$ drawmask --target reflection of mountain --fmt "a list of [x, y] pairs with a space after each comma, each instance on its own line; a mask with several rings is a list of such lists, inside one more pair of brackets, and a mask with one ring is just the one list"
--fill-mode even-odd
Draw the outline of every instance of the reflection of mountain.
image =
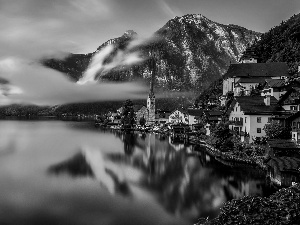
[[145, 147], [142, 151], [136, 151], [129, 157], [122, 154], [109, 154], [108, 158], [116, 163], [123, 164], [128, 164], [143, 171], [146, 176], [141, 181], [141, 186], [155, 193], [159, 202], [170, 212], [174, 214], [180, 214], [193, 220], [200, 215], [214, 217], [217, 215], [222, 203], [226, 200], [222, 185], [220, 181], [211, 176], [212, 168], [206, 168], [202, 166], [198, 157], [190, 156], [186, 153], [187, 146], [181, 145], [171, 146], [169, 138], [161, 139], [159, 135], [149, 134], [144, 141]]
[[92, 177], [98, 181], [103, 186], [112, 194], [118, 193], [126, 196], [130, 194], [130, 190], [129, 186], [124, 177], [112, 168], [107, 165], [106, 164], [101, 151], [87, 148], [82, 151], [74, 156], [70, 159], [49, 167], [49, 173], [58, 175], [64, 173], [72, 176], [73, 177], [77, 177], [81, 176], [86, 177]]
[[252, 168], [241, 169], [231, 168], [223, 165], [207, 154], [203, 146], [193, 147], [194, 155], [186, 154], [190, 147], [180, 144], [176, 145], [172, 144], [168, 138], [161, 139], [159, 135], [149, 134], [145, 139], [135, 136], [137, 142], [142, 144], [144, 148], [134, 152], [130, 157], [122, 154], [109, 154], [108, 158], [112, 161], [119, 164], [127, 164], [144, 172], [145, 176], [141, 183], [143, 187], [154, 192], [162, 205], [171, 213], [185, 215], [190, 218], [203, 217], [215, 217], [218, 213], [221, 206], [224, 202], [236, 198], [240, 198], [247, 195], [256, 195], [260, 196], [269, 195], [270, 190], [266, 187], [264, 174]]

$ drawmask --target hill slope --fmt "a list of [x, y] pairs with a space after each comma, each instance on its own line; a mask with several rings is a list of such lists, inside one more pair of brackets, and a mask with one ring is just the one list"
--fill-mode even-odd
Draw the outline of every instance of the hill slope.
[[[181, 91], [190, 90], [199, 92], [209, 85], [212, 81], [218, 79], [226, 70], [230, 62], [236, 62], [239, 58], [247, 46], [255, 41], [261, 34], [235, 25], [223, 25], [212, 21], [201, 15], [197, 15], [193, 14], [175, 18], [169, 21], [160, 29], [154, 35], [155, 39], [149, 42], [141, 44], [134, 49], [142, 54], [145, 60], [140, 64], [132, 66], [120, 66], [107, 71], [101, 75], [102, 79], [121, 81], [131, 80], [143, 78], [149, 82], [153, 70], [156, 69], [155, 82], [156, 89]], [[42, 61], [44, 65], [67, 74], [72, 80], [77, 81], [82, 75], [87, 68], [90, 61], [94, 54], [109, 44], [114, 44], [114, 50], [107, 59], [105, 63], [109, 63], [119, 50], [124, 50], [137, 36], [136, 32], [130, 31], [118, 38], [112, 39], [101, 45], [95, 52], [87, 54], [71, 54], [63, 60], [53, 59], [46, 59]]]

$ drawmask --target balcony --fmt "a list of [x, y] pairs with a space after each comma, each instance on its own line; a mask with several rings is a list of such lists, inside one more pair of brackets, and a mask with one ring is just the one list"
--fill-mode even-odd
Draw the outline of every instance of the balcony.
[[229, 121], [230, 125], [241, 126], [243, 126], [243, 121], [239, 120], [240, 121]]

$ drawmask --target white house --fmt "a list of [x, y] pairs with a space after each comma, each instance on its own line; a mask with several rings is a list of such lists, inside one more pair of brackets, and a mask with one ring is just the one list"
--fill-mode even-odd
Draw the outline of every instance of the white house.
[[266, 135], [263, 129], [266, 124], [271, 122], [272, 116], [284, 113], [284, 109], [277, 105], [277, 100], [272, 96], [265, 96], [267, 97], [259, 96], [237, 96], [233, 101], [228, 111], [230, 124], [230, 128], [236, 132], [241, 135], [241, 140], [246, 142], [248, 136], [250, 142], [257, 137], [262, 137]]
[[264, 83], [266, 79], [283, 79], [289, 77], [287, 64], [280, 62], [276, 62], [272, 63], [251, 63], [231, 64], [226, 72], [223, 77], [223, 94], [225, 97], [228, 92], [235, 92], [235, 96], [238, 96], [237, 91], [235, 91], [235, 86], [238, 84], [244, 88], [246, 95], [250, 94], [251, 89], [260, 83]]
[[173, 124], [180, 123], [188, 123], [188, 116], [184, 113], [179, 110], [176, 110], [172, 112], [169, 117], [169, 121], [167, 122], [171, 123], [175, 123]]

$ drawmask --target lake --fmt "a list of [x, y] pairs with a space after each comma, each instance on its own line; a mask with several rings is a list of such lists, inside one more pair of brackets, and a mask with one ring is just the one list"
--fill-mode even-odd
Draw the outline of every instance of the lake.
[[167, 136], [151, 134], [144, 135], [138, 134], [133, 135], [107, 130], [96, 129], [91, 122], [59, 121], [8, 121], [2, 120], [0, 126], [0, 224], [21, 224], [25, 225], [44, 224], [66, 224], [75, 225], [79, 224], [122, 225], [174, 225], [178, 224], [182, 225], [195, 223], [198, 217], [206, 217], [213, 218], [217, 216], [224, 202], [247, 195], [269, 196], [273, 191], [266, 182], [264, 174], [250, 168], [240, 168], [236, 169], [224, 166], [208, 155], [203, 147], [197, 147], [170, 140]]

